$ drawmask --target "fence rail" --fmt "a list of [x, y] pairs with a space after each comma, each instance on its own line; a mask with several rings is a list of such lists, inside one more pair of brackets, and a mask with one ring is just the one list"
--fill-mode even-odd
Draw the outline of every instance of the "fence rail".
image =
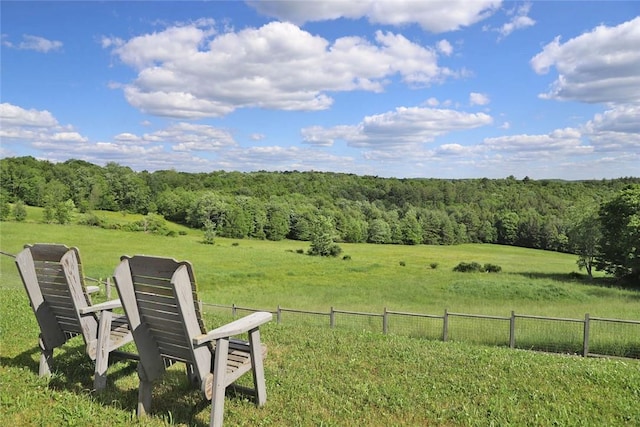
[[582, 319], [516, 314], [513, 310], [509, 316], [504, 316], [458, 313], [446, 311], [442, 314], [427, 314], [385, 310], [381, 313], [375, 313], [341, 310], [331, 307], [329, 311], [310, 311], [279, 307], [275, 310], [266, 310], [230, 305], [223, 305], [200, 302], [204, 311], [230, 315], [234, 318], [240, 315], [258, 311], [272, 311], [278, 324], [292, 322], [314, 326], [356, 329], [435, 340], [468, 342], [477, 344], [502, 346], [517, 349], [573, 354], [588, 357], [619, 357], [640, 359], [640, 321], [594, 317], [587, 313]]

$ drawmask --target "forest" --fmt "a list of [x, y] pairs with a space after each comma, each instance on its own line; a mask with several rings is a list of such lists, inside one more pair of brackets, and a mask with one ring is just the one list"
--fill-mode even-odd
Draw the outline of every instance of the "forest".
[[[589, 220], [599, 216], [600, 208], [627, 187], [640, 188], [640, 177], [581, 181], [517, 179], [512, 176], [501, 179], [402, 179], [327, 172], [231, 172], [189, 173], [172, 170], [138, 172], [113, 162], [103, 167], [79, 160], [54, 163], [29, 157], [0, 159], [2, 204], [15, 203], [44, 207], [51, 222], [65, 222], [65, 209], [89, 214], [95, 210], [138, 213], [183, 224], [196, 229], [211, 228], [219, 237], [309, 241], [317, 226], [329, 227], [336, 242], [416, 245], [421, 244], [444, 245], [464, 243], [493, 243], [573, 253], [584, 253], [585, 236], [600, 234], [589, 228]], [[88, 216], [90, 225], [100, 225], [98, 216]], [[588, 257], [585, 265], [590, 269], [591, 263]]]

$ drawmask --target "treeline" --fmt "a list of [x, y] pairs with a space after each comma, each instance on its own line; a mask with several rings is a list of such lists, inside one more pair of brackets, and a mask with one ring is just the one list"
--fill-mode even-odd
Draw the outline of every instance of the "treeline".
[[53, 210], [63, 205], [84, 212], [103, 210], [162, 215], [166, 219], [197, 229], [212, 225], [217, 235], [234, 238], [309, 240], [318, 222], [333, 224], [336, 242], [365, 242], [383, 244], [422, 244], [495, 243], [559, 251], [571, 251], [569, 236], [572, 225], [588, 211], [597, 211], [600, 205], [629, 184], [640, 183], [640, 178], [624, 178], [611, 180], [571, 181], [517, 179], [513, 177], [502, 179], [398, 179], [324, 172], [236, 172], [186, 173], [173, 170], [137, 172], [112, 162], [103, 167], [78, 160], [54, 163], [29, 157], [0, 159], [2, 203], [21, 203]]

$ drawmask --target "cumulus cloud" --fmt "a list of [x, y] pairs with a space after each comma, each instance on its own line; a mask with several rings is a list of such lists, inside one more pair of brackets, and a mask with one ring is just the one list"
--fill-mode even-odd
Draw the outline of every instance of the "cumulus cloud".
[[458, 30], [483, 20], [492, 15], [500, 6], [501, 0], [441, 0], [423, 1], [361, 0], [356, 1], [346, 0], [336, 0], [334, 1], [314, 1], [310, 2], [294, 1], [251, 1], [247, 3], [262, 14], [301, 25], [307, 22], [332, 20], [341, 18], [352, 19], [366, 18], [370, 23], [401, 26], [414, 23], [420, 25], [424, 30], [436, 33]]
[[593, 119], [587, 122], [585, 126], [585, 132], [593, 143], [597, 151], [635, 152], [640, 154], [640, 106], [634, 105], [628, 105], [624, 106], [617, 106], [600, 114], [596, 114]]
[[0, 121], [3, 129], [20, 126], [35, 127], [49, 127], [56, 126], [58, 122], [49, 111], [45, 110], [27, 109], [8, 103], [2, 103], [0, 106]]
[[453, 53], [453, 46], [448, 41], [443, 39], [439, 41], [436, 45], [439, 52], [443, 53], [444, 55], [449, 56]]
[[492, 124], [492, 117], [483, 113], [468, 113], [452, 110], [415, 107], [398, 107], [393, 111], [365, 117], [358, 125], [345, 125], [328, 128], [317, 126], [302, 129], [303, 142], [311, 144], [326, 146], [332, 145], [336, 139], [345, 140], [350, 146], [359, 147], [387, 147], [392, 148], [401, 145], [411, 145], [427, 143], [432, 141], [437, 137], [454, 131], [470, 129]]
[[613, 27], [602, 25], [588, 32], [562, 43], [560, 35], [544, 47], [542, 51], [531, 59], [530, 64], [537, 74], [547, 74], [553, 66], [559, 75], [548, 92], [540, 95], [543, 99], [572, 100], [590, 103], [640, 103], [640, 48], [640, 16], [634, 19]]
[[269, 109], [311, 111], [328, 109], [334, 100], [326, 93], [355, 90], [382, 91], [391, 77], [397, 76], [408, 85], [422, 87], [457, 75], [454, 71], [438, 66], [437, 49], [419, 45], [398, 34], [376, 31], [373, 42], [361, 37], [342, 37], [332, 42], [309, 33], [290, 23], [272, 22], [262, 27], [216, 35], [214, 30], [194, 26], [172, 27], [160, 32], [135, 37], [123, 43], [102, 41], [103, 46], [114, 47], [112, 51], [121, 61], [139, 71], [137, 77], [133, 82], [123, 85], [125, 97], [131, 105], [147, 113], [178, 118], [222, 117], [238, 108], [255, 107]]
[[24, 50], [31, 50], [43, 53], [47, 53], [51, 51], [56, 51], [62, 49], [63, 45], [61, 41], [47, 39], [39, 36], [29, 35], [26, 34], [22, 36], [22, 42], [15, 44], [5, 39], [4, 34], [3, 37], [2, 44], [7, 47]]
[[472, 106], [475, 105], [486, 105], [490, 103], [490, 99], [488, 95], [482, 93], [472, 92], [471, 92], [469, 96], [469, 101]]
[[582, 144], [582, 134], [579, 129], [571, 128], [565, 128], [563, 129], [557, 129], [547, 134], [537, 134], [533, 135], [523, 134], [489, 138], [485, 138], [482, 145], [485, 149], [497, 152], [523, 153], [532, 152], [539, 154], [561, 153], [582, 154], [591, 153], [594, 147]]

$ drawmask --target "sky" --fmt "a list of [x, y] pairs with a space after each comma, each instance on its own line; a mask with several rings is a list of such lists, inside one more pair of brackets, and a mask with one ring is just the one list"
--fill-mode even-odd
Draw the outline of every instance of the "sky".
[[140, 171], [173, 170], [187, 172], [236, 171], [325, 171], [400, 178], [515, 178], [580, 180], [640, 176], [640, 1], [361, 0], [287, 1], [1, 1], [0, 88], [0, 157], [29, 156], [58, 163], [76, 158], [102, 166], [112, 162]]

